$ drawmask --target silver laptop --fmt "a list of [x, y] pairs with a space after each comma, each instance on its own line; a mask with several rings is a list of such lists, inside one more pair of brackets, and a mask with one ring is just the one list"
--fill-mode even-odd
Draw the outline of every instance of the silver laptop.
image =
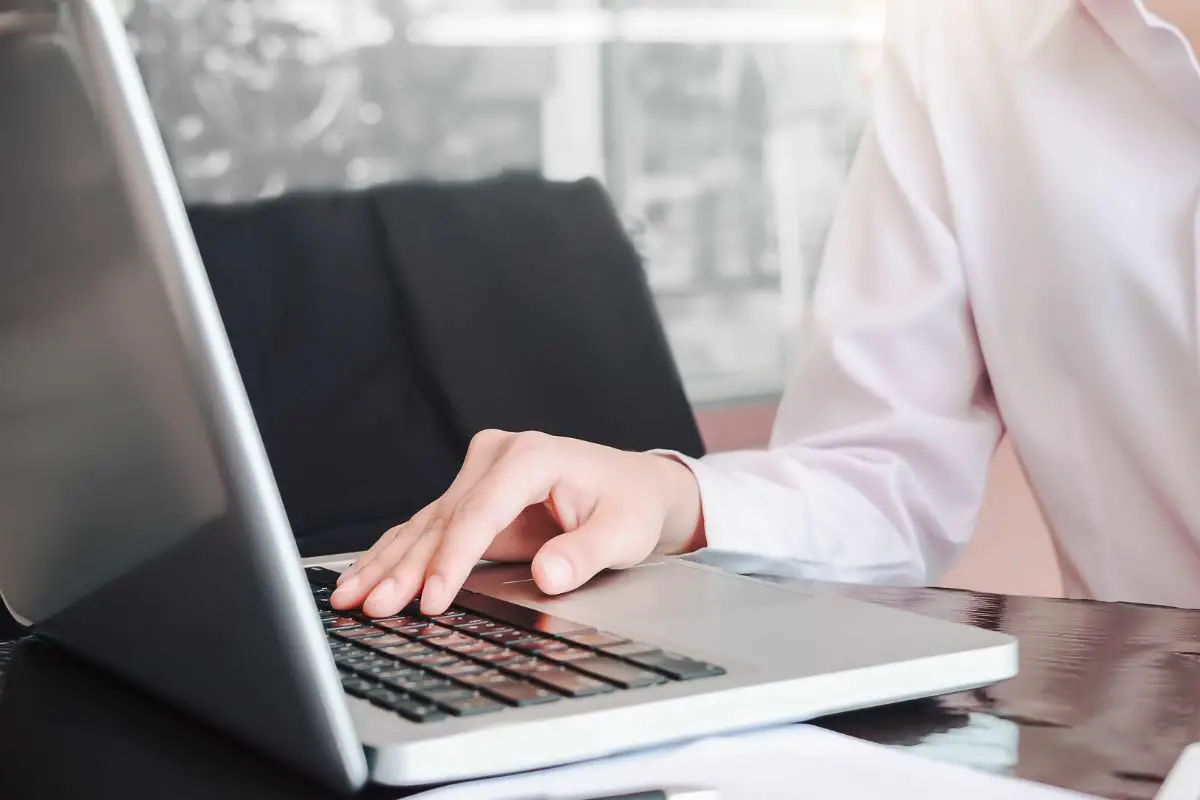
[[1016, 674], [1016, 642], [1002, 635], [830, 596], [816, 596], [673, 559], [601, 576], [582, 590], [560, 599], [538, 594], [525, 567], [481, 566], [451, 613], [430, 621], [407, 611], [383, 621], [336, 614], [327, 604], [329, 580], [351, 557], [301, 561], [134, 61], [109, 0], [0, 0], [0, 563], [0, 593], [12, 613], [41, 636], [332, 787], [349, 791], [368, 782], [412, 786], [524, 770], [693, 738], [988, 685]]

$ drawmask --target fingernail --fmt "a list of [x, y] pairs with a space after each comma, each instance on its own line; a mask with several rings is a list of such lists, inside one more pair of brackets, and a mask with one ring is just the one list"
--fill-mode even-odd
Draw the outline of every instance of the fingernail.
[[427, 578], [422, 594], [421, 607], [422, 613], [440, 612], [443, 608], [446, 590], [445, 583], [441, 576], [434, 575]]
[[390, 613], [395, 600], [396, 585], [396, 581], [390, 577], [383, 580], [370, 594], [364, 606], [369, 603], [373, 611], [382, 609], [386, 613]]
[[573, 571], [571, 565], [565, 558], [555, 555], [549, 555], [540, 560], [539, 567], [546, 584], [545, 589], [554, 592], [566, 591], [569, 587]]
[[330, 602], [338, 602], [347, 601], [353, 594], [359, 583], [358, 577], [350, 577], [334, 591], [330, 598]]

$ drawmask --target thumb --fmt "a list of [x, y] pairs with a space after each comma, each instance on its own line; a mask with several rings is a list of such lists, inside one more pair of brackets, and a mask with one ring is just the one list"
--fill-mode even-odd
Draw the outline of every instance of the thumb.
[[546, 594], [557, 595], [578, 588], [604, 569], [631, 567], [646, 559], [653, 551], [662, 525], [648, 522], [645, 516], [620, 511], [614, 506], [601, 505], [581, 527], [561, 534], [544, 544], [531, 563], [535, 584]]

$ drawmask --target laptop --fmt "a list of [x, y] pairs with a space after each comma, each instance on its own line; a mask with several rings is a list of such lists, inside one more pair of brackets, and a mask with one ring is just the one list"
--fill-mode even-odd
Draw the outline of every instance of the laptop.
[[429, 619], [410, 607], [388, 620], [336, 613], [329, 605], [330, 584], [354, 555], [301, 560], [135, 63], [110, 0], [0, 0], [0, 576], [0, 594], [9, 610], [35, 634], [333, 789], [350, 792], [368, 783], [416, 787], [523, 770], [993, 684], [1016, 674], [1016, 642], [1007, 636], [892, 609], [725, 573], [684, 559], [665, 559], [602, 575], [574, 594], [552, 599], [537, 592], [527, 566], [480, 565], [450, 613]]

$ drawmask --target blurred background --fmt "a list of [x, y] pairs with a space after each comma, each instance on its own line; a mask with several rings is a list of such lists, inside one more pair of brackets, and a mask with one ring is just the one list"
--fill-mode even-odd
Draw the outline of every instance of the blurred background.
[[[868, 116], [870, 87], [885, 27], [884, 0], [217, 0], [114, 0], [121, 8], [184, 194], [189, 201], [233, 202], [272, 197], [298, 190], [355, 187], [414, 178], [473, 179], [513, 169], [540, 171], [550, 179], [601, 178], [641, 253], [670, 341], [710, 449], [728, 449], [765, 443], [839, 193]], [[1052, 549], [1014, 457], [1005, 447], [999, 455], [979, 538], [948, 584], [1018, 593], [1055, 594], [1059, 591]]]

